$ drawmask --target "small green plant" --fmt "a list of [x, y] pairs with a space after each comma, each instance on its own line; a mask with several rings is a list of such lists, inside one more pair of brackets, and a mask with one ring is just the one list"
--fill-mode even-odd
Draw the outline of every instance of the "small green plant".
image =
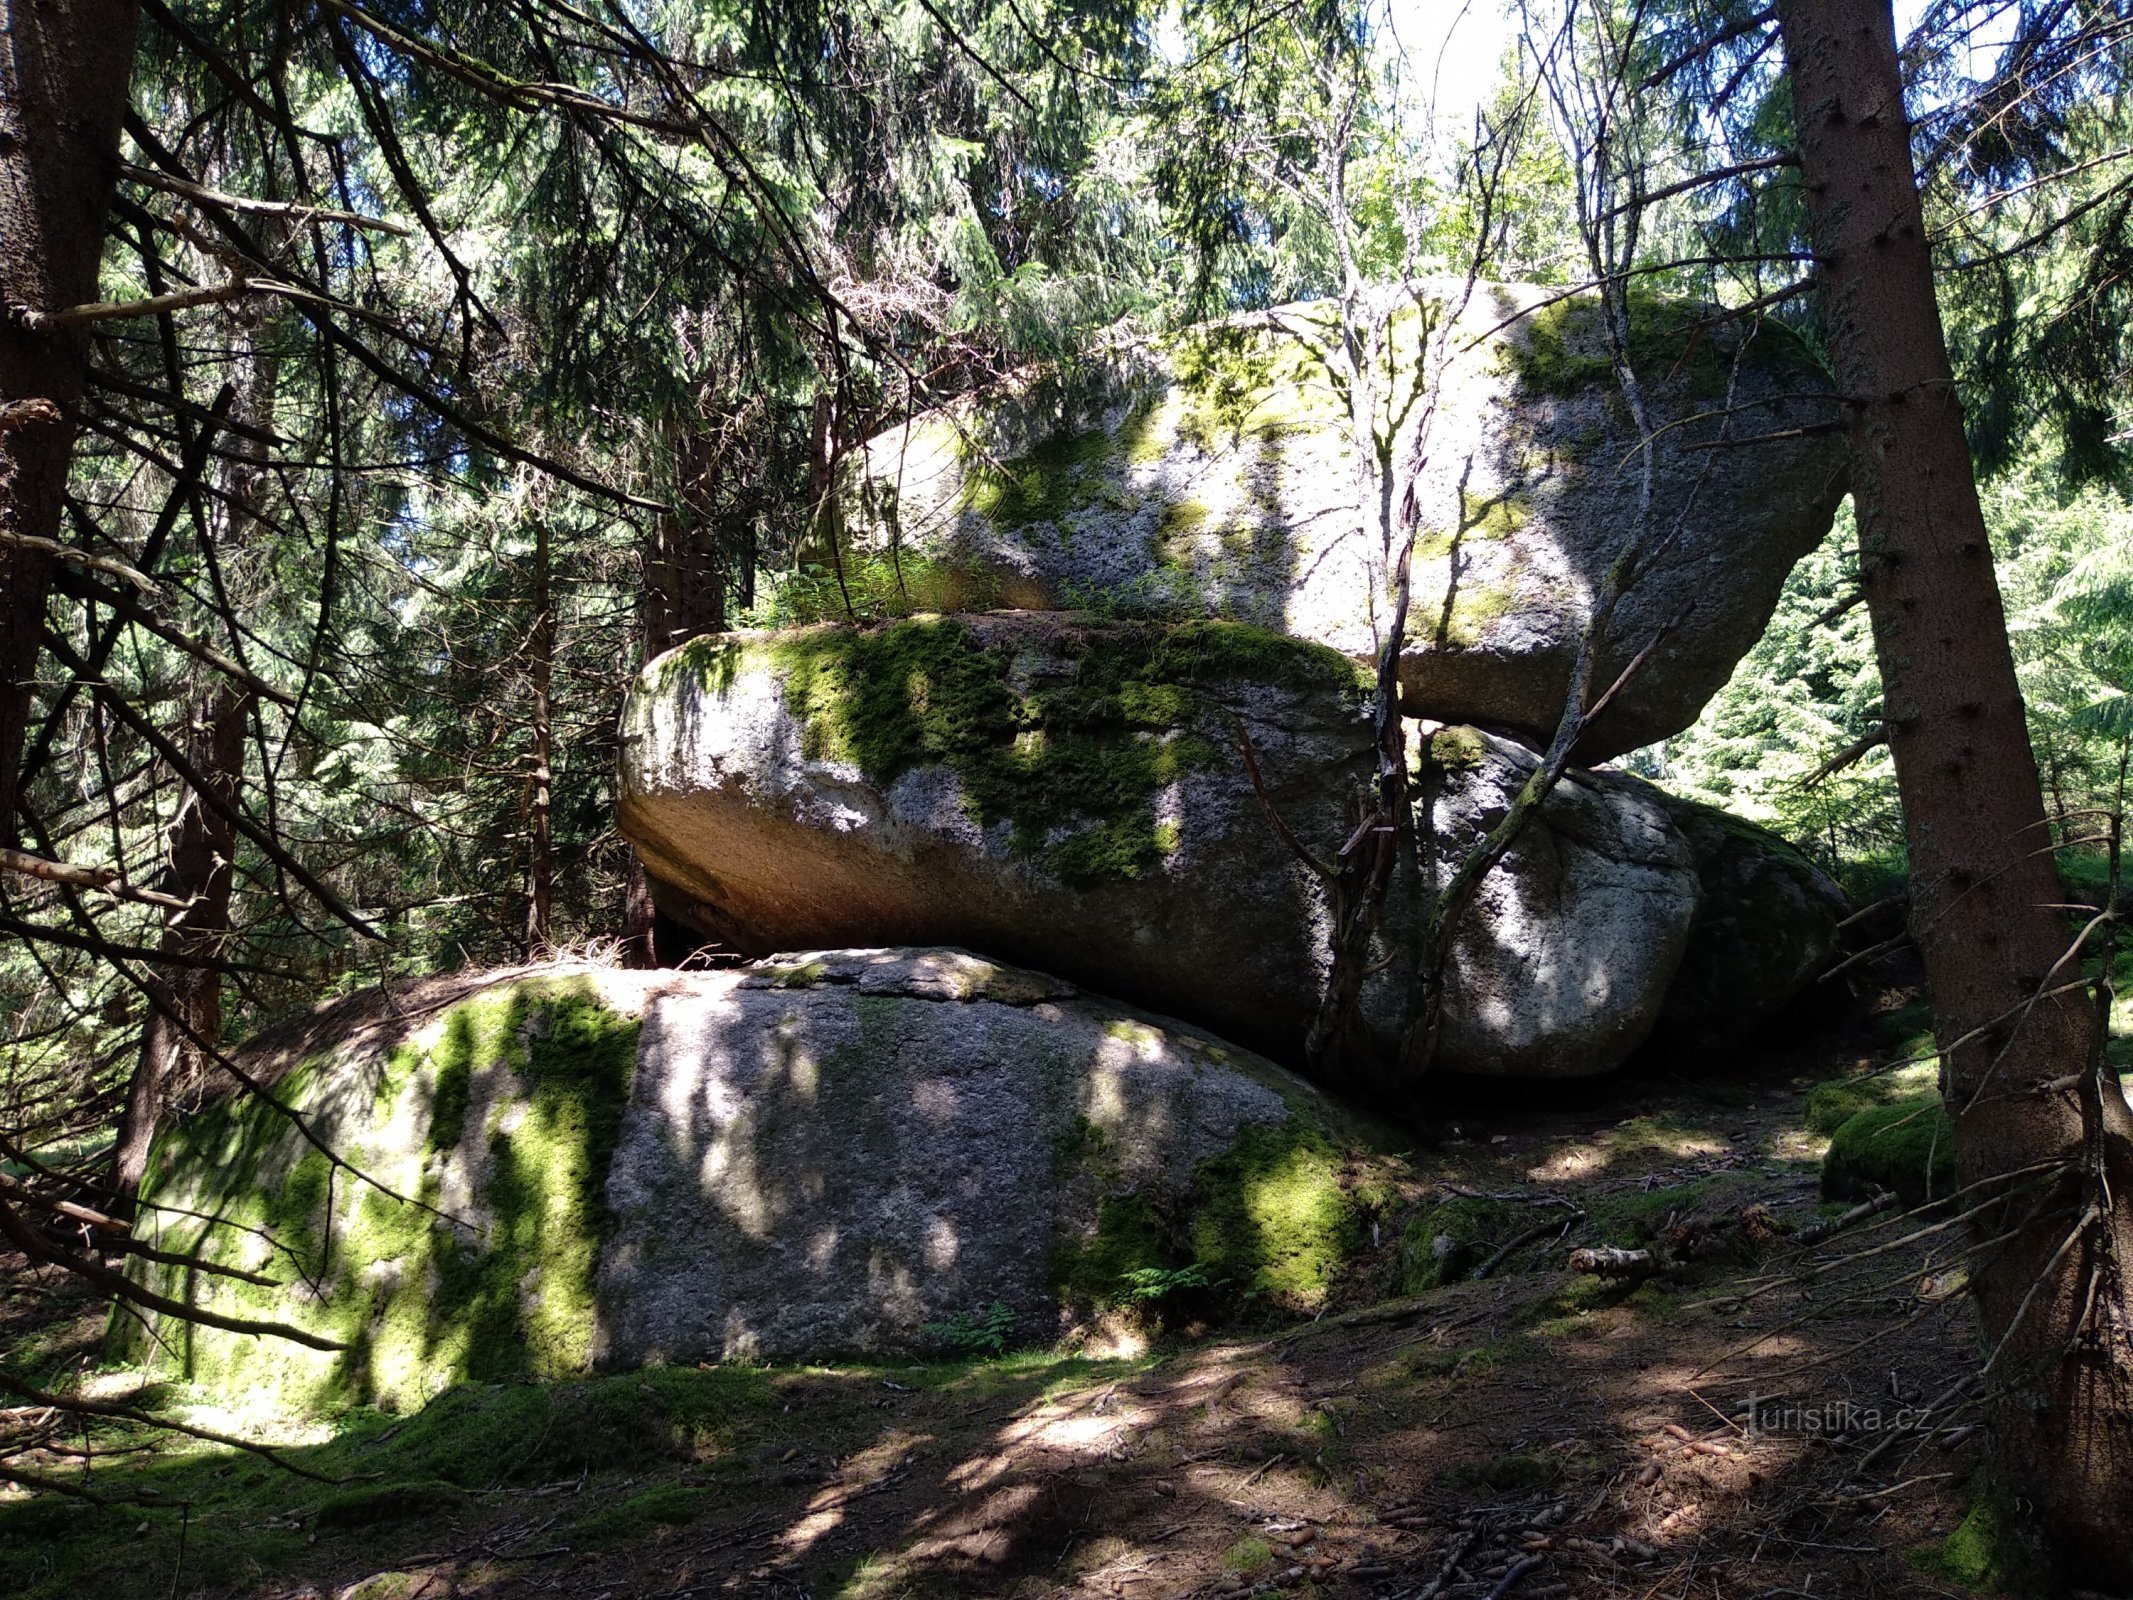
[[998, 1300], [983, 1308], [962, 1312], [947, 1321], [924, 1324], [924, 1331], [950, 1350], [963, 1355], [996, 1357], [1005, 1354], [1007, 1340], [1014, 1328], [1015, 1314]]
[[1179, 1268], [1152, 1266], [1131, 1269], [1120, 1275], [1124, 1301], [1135, 1304], [1155, 1304], [1177, 1295], [1196, 1292], [1212, 1292], [1225, 1286], [1227, 1280], [1210, 1276], [1202, 1263], [1195, 1262]]

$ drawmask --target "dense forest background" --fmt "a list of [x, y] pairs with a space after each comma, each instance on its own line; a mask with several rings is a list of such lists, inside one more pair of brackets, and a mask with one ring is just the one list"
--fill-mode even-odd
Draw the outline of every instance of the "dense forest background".
[[[576, 5], [149, 0], [142, 8], [96, 300], [30, 310], [87, 338], [87, 382], [53, 561], [0, 894], [0, 1153], [24, 1173], [91, 1185], [259, 1022], [387, 977], [580, 952], [652, 960], [653, 914], [613, 818], [617, 706], [642, 663], [700, 631], [941, 609], [926, 563], [851, 548], [838, 502], [853, 450], [919, 412], [1000, 381], [1354, 282], [1445, 273], [1688, 296], [1822, 340], [1787, 80], [1768, 13], [1736, 0], [1520, 4], [1486, 86], [1443, 82], [1434, 23], [1342, 0], [1137, 7], [1054, 0]], [[2133, 305], [2133, 17], [2090, 0], [1939, 0], [1899, 20], [1938, 287], [2069, 902], [2101, 896], [2133, 738], [2133, 418], [2126, 409]], [[1695, 727], [1623, 764], [1784, 832], [1868, 904], [1903, 892], [1904, 836], [1849, 514], [1792, 577], [1770, 631]]]

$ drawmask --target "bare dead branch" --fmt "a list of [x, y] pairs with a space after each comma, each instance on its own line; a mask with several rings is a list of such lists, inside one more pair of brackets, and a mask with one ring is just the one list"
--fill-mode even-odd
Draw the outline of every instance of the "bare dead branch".
[[49, 882], [98, 891], [116, 898], [176, 911], [190, 910], [192, 901], [128, 883], [116, 868], [84, 867], [46, 859], [14, 848], [0, 847], [0, 871]]

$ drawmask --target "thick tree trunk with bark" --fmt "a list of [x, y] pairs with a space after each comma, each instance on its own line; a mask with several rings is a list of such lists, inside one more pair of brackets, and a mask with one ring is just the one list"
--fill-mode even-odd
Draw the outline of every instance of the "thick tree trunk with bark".
[[17, 776], [32, 705], [31, 689], [52, 569], [51, 553], [21, 540], [56, 540], [86, 364], [87, 336], [81, 328], [40, 328], [36, 316], [95, 300], [106, 214], [116, 173], [116, 140], [130, 78], [138, 6], [118, 0], [41, 0], [7, 5], [0, 47], [0, 843], [13, 843]]
[[1985, 1378], [2005, 1488], [2035, 1508], [2054, 1553], [2071, 1573], [2120, 1591], [2133, 1583], [2133, 1362], [2123, 1261], [2133, 1246], [2133, 1215], [2112, 1202], [2133, 1192], [2128, 1112], [2115, 1080], [2100, 1073], [2093, 1021], [2080, 993], [2048, 994], [2079, 975], [2064, 957], [2072, 938], [2049, 848], [2052, 843], [1937, 306], [1901, 88], [1889, 0], [1779, 0], [1830, 350], [1851, 417], [1862, 582], [1873, 622], [1911, 861], [1911, 923], [1932, 991], [1960, 1185], [2007, 1185], [2007, 1199], [1973, 1224], [1978, 1240], [2014, 1236], [1972, 1258], [1988, 1370]]

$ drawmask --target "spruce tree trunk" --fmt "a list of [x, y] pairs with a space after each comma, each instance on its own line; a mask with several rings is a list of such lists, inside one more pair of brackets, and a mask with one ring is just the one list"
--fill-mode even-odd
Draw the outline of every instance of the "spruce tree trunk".
[[523, 953], [528, 961], [546, 960], [553, 952], [553, 674], [556, 637], [549, 523], [544, 511], [537, 509], [533, 558], [533, 619], [530, 646], [532, 716], [528, 812], [529, 834], [528, 889]]
[[[211, 1063], [196, 1039], [217, 1044], [221, 1030], [221, 975], [208, 966], [176, 961], [160, 965], [151, 980], [158, 1004], [151, 1008], [113, 1149], [110, 1181], [114, 1209], [130, 1216], [157, 1128], [174, 1094], [205, 1076]], [[189, 909], [171, 914], [162, 933], [162, 949], [177, 956], [218, 957], [230, 928], [235, 832], [222, 814], [188, 790], [167, 833], [167, 862], [161, 885], [167, 892], [190, 898]], [[243, 768], [244, 738], [251, 707], [250, 696], [219, 683], [192, 702], [192, 715], [180, 741], [188, 762], [210, 781], [226, 803], [236, 798]]]
[[129, 84], [138, 7], [129, 0], [43, 0], [7, 6], [4, 48], [0, 48], [0, 842], [14, 842], [16, 786], [32, 704], [31, 689], [51, 576], [51, 555], [17, 540], [56, 540], [86, 367], [87, 335], [79, 328], [39, 328], [33, 317], [95, 300], [104, 229], [114, 180], [117, 135]]
[[[168, 833], [162, 887], [191, 901], [190, 908], [167, 916], [160, 947], [180, 959], [158, 964], [151, 977], [158, 1004], [151, 1008], [114, 1145], [110, 1179], [115, 1213], [131, 1215], [155, 1134], [176, 1098], [206, 1075], [212, 1063], [206, 1048], [221, 1042], [221, 975], [197, 959], [222, 955], [232, 923], [234, 830], [222, 814], [187, 791]], [[241, 301], [217, 311], [212, 319], [229, 353], [228, 377], [236, 392], [231, 418], [252, 431], [225, 436], [207, 522], [218, 571], [244, 571], [269, 488], [268, 448], [258, 437], [275, 431], [280, 363], [266, 312], [258, 301]], [[177, 742], [215, 797], [228, 804], [238, 799], [244, 779], [245, 734], [254, 704], [251, 694], [219, 676], [198, 668]], [[227, 646], [241, 659], [246, 644], [233, 628]]]
[[[1972, 1223], [1980, 1243], [2013, 1230], [2015, 1239], [1971, 1258], [2001, 1486], [2030, 1507], [2067, 1574], [2119, 1592], [2133, 1585], [2133, 1326], [2121, 1264], [2133, 1246], [2133, 1216], [2110, 1198], [2133, 1194], [2128, 1110], [2115, 1080], [2101, 1072], [2093, 1019], [2079, 993], [2029, 1002], [2071, 972], [2056, 968], [2072, 937], [2050, 851], [2051, 839], [1937, 305], [1905, 114], [1889, 0], [1778, 0], [1829, 344], [1852, 430], [1861, 577], [1873, 625], [1910, 855], [1912, 927], [1932, 992], [1959, 1185], [2008, 1185], [2008, 1200]], [[2014, 1179], [2042, 1163], [2064, 1164], [2045, 1178]]]

